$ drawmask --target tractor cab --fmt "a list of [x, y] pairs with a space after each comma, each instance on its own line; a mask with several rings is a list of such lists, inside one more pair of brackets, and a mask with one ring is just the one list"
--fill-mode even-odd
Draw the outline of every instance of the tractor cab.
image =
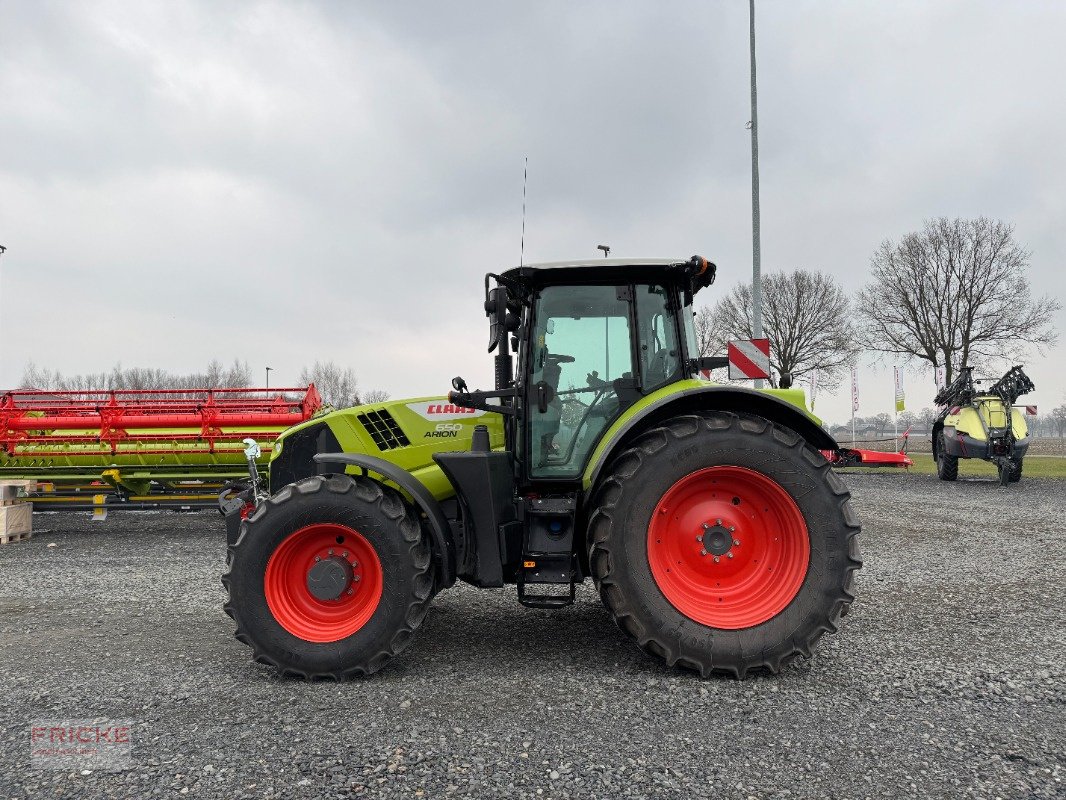
[[[455, 392], [449, 397], [478, 409], [491, 397], [506, 416], [508, 448], [514, 452], [517, 477], [525, 483], [579, 483], [591, 455], [607, 430], [629, 409], [665, 386], [693, 377], [701, 367], [722, 365], [723, 359], [701, 359], [696, 344], [692, 305], [696, 291], [714, 282], [716, 266], [697, 256], [689, 261], [608, 259], [524, 266], [486, 277], [486, 310], [490, 320], [489, 352], [496, 351], [496, 391], [479, 393]], [[466, 385], [458, 377], [453, 384], [457, 389]]]

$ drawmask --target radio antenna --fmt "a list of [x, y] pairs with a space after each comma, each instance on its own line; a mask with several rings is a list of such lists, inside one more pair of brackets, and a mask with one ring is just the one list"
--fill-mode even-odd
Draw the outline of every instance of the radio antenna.
[[523, 181], [522, 220], [520, 254], [520, 266], [524, 266], [524, 246], [526, 219], [526, 201], [528, 173], [528, 156], [525, 157]]

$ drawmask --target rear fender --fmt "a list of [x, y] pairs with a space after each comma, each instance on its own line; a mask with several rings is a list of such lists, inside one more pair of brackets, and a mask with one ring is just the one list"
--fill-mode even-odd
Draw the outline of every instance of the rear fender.
[[797, 405], [783, 400], [768, 392], [733, 386], [721, 386], [698, 381], [687, 381], [649, 396], [613, 424], [597, 446], [583, 476], [583, 488], [587, 490], [594, 485], [605, 465], [638, 434], [675, 416], [709, 411], [724, 411], [758, 415], [792, 430], [817, 450], [835, 451], [840, 448], [835, 439], [820, 427], [819, 420]]

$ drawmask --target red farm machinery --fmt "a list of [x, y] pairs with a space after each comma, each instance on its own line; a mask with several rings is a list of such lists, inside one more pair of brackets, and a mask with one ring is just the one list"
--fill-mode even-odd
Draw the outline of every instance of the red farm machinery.
[[225, 492], [249, 476], [245, 439], [254, 439], [264, 443], [257, 457], [264, 465], [276, 436], [288, 427], [309, 420], [323, 405], [314, 384], [305, 387], [272, 389], [245, 388], [64, 391], [17, 390], [0, 394], [0, 481], [16, 479], [36, 482], [30, 496], [39, 508], [106, 509], [196, 508], [215, 506]]

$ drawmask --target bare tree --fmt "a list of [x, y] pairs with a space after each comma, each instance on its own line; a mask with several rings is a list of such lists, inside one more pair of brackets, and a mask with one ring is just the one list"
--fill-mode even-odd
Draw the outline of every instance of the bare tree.
[[886, 432], [893, 421], [891, 416], [889, 414], [882, 412], [870, 418], [868, 421], [875, 429], [878, 437], [882, 436]]
[[361, 402], [364, 404], [374, 404], [386, 402], [390, 397], [390, 393], [388, 391], [379, 389], [372, 389], [366, 391], [361, 394]]
[[229, 367], [225, 367], [215, 358], [209, 364], [205, 373], [197, 373], [186, 376], [183, 380], [188, 381], [190, 387], [224, 388], [231, 387], [247, 387], [251, 385], [252, 378], [249, 364], [236, 358]]
[[927, 361], [934, 367], [943, 366], [949, 383], [962, 365], [1015, 363], [1022, 359], [1030, 346], [1042, 353], [1058, 339], [1051, 319], [1061, 305], [1051, 297], [1031, 298], [1027, 273], [1030, 254], [1013, 239], [1013, 226], [983, 217], [971, 220], [938, 218], [927, 222], [921, 231], [905, 235], [898, 243], [885, 240], [872, 258], [873, 281], [858, 294], [857, 305], [862, 310], [863, 340], [867, 346], [882, 353]]
[[336, 408], [345, 408], [361, 404], [357, 381], [351, 367], [343, 368], [332, 361], [321, 362], [316, 361], [311, 368], [304, 367], [300, 374], [300, 383], [305, 384], [314, 383], [324, 402]]
[[223, 368], [218, 360], [212, 360], [205, 372], [182, 374], [171, 373], [158, 368], [142, 367], [125, 368], [118, 363], [107, 373], [89, 373], [66, 376], [60, 372], [38, 367], [31, 361], [25, 366], [21, 382], [23, 388], [57, 391], [80, 392], [106, 390], [130, 390], [240, 388], [249, 386], [251, 379], [249, 365], [236, 359], [229, 368]]
[[[816, 374], [821, 387], [830, 391], [837, 387], [857, 353], [848, 298], [837, 282], [825, 273], [800, 269], [788, 272], [771, 272], [763, 276], [764, 312], [764, 333], [770, 340], [771, 385], [776, 386], [782, 373], [790, 373], [795, 380]], [[701, 355], [724, 354], [728, 340], [754, 338], [751, 284], [739, 284], [711, 308], [701, 308], [696, 315], [696, 333]]]
[[1061, 405], [1050, 411], [1050, 421], [1061, 439], [1066, 431], [1066, 405]]
[[936, 409], [925, 407], [918, 413], [918, 418], [924, 429], [930, 431], [938, 415], [938, 411]]
[[720, 334], [715, 325], [712, 307], [704, 306], [696, 310], [694, 316], [694, 325], [698, 350], [701, 357], [706, 357], [718, 355], [724, 355], [725, 346]]
[[1028, 429], [1031, 436], [1038, 437], [1046, 434], [1045, 432], [1048, 428], [1048, 420], [1047, 415], [1026, 415]]
[[33, 361], [26, 363], [19, 387], [27, 389], [36, 389], [44, 391], [58, 390], [62, 377], [59, 372], [37, 367]]

